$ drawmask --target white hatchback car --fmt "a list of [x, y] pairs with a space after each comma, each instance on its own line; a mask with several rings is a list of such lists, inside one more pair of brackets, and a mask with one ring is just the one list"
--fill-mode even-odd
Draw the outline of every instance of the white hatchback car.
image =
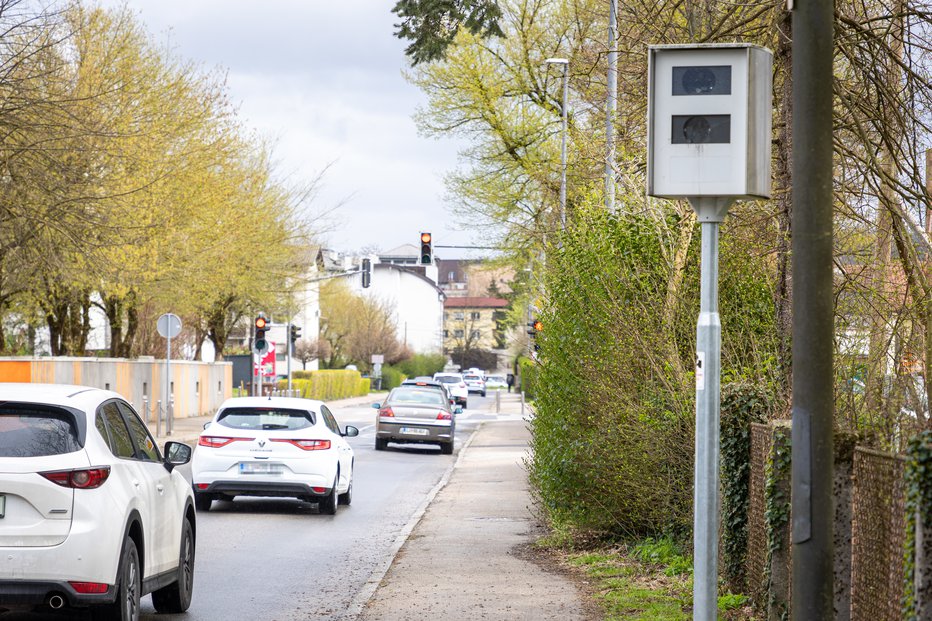
[[191, 446], [168, 441], [164, 459], [151, 434], [131, 406], [116, 393], [83, 386], [28, 384], [0, 384], [0, 559], [0, 611], [33, 608], [90, 607], [94, 618], [133, 621], [139, 618], [139, 597], [150, 592], [157, 611], [179, 613], [189, 608], [193, 588], [195, 541], [194, 499], [189, 483], [175, 467], [191, 460]]
[[226, 400], [201, 434], [192, 463], [192, 476], [197, 510], [208, 510], [215, 499], [232, 499], [237, 496], [294, 497], [318, 504], [321, 513], [334, 515], [338, 504], [350, 505], [352, 498], [354, 452], [345, 438], [358, 435], [358, 429], [348, 425], [342, 432], [325, 402], [313, 400], [281, 397], [246, 397]]
[[449, 393], [453, 396], [455, 405], [462, 405], [466, 409], [468, 398], [469, 390], [463, 378], [463, 375], [458, 373], [435, 373], [433, 378], [445, 384]]

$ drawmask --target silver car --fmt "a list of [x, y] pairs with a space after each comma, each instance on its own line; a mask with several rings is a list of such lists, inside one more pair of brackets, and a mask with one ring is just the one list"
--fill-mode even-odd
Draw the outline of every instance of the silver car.
[[406, 385], [392, 389], [384, 403], [372, 404], [377, 411], [375, 449], [379, 451], [387, 449], [388, 442], [424, 444], [439, 444], [443, 454], [452, 454], [454, 445], [455, 415], [463, 411], [461, 407], [452, 407], [441, 391], [435, 388]]

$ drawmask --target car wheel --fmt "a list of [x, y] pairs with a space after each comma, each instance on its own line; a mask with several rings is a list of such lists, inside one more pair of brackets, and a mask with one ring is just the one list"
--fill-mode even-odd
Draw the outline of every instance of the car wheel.
[[466, 409], [467, 407], [467, 400], [464, 400], [463, 403], [463, 408]]
[[107, 604], [93, 610], [93, 618], [97, 621], [138, 621], [140, 609], [141, 581], [141, 573], [138, 553], [135, 543], [129, 536], [125, 538], [120, 560], [118, 574], [118, 585], [116, 589], [116, 598], [113, 603]]
[[386, 449], [388, 443], [387, 439], [381, 438], [376, 438], [375, 443], [375, 451], [382, 451]]
[[351, 505], [352, 500], [353, 482], [351, 475], [348, 486], [347, 491], [339, 495], [338, 500], [338, 504], [347, 506]]
[[486, 393], [487, 394], [484, 390], [481, 394], [482, 397], [486, 397]]
[[193, 589], [195, 550], [193, 532], [189, 519], [184, 519], [183, 523], [181, 545], [179, 557], [177, 581], [152, 593], [152, 601], [157, 613], [184, 613], [190, 605]]
[[197, 511], [209, 511], [213, 501], [213, 497], [209, 494], [194, 492], [194, 501]]
[[319, 514], [335, 515], [337, 510], [337, 503], [338, 499], [337, 488], [336, 489], [338, 477], [337, 477], [329, 494], [319, 500]]
[[444, 443], [440, 445], [441, 450], [441, 454], [448, 455], [452, 455], [454, 447], [453, 441], [448, 443]]

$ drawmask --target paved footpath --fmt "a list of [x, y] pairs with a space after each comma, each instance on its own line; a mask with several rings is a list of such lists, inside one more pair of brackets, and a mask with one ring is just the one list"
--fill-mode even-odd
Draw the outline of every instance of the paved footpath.
[[361, 621], [420, 621], [424, 619], [463, 620], [485, 619], [498, 620], [519, 619], [581, 621], [594, 618], [586, 614], [586, 602], [572, 581], [559, 573], [546, 571], [520, 553], [536, 536], [536, 521], [531, 513], [526, 471], [522, 462], [527, 454], [529, 434], [525, 421], [485, 422], [464, 448], [447, 484], [440, 490], [403, 546], [372, 596], [364, 604], [357, 618]]

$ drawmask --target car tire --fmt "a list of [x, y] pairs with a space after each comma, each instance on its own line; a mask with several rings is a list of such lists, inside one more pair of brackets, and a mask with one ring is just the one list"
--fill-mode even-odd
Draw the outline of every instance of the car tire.
[[349, 480], [349, 484], [346, 492], [343, 493], [338, 496], [338, 504], [342, 505], [347, 506], [351, 505], [352, 500], [353, 484], [352, 475]]
[[196, 510], [199, 511], [206, 512], [210, 510], [213, 501], [213, 497], [209, 494], [194, 492], [194, 501]]
[[445, 455], [450, 455], [453, 453], [454, 445], [452, 441], [448, 443], [444, 443], [440, 445], [441, 453]]
[[153, 605], [158, 613], [184, 613], [189, 607], [191, 602], [193, 589], [195, 550], [193, 530], [189, 521], [186, 517], [183, 521], [181, 545], [179, 555], [178, 573], [176, 582], [152, 592], [152, 599]]
[[486, 397], [486, 393], [487, 394], [484, 390], [482, 393], [481, 391], [481, 396], [484, 397]]
[[375, 451], [382, 451], [386, 449], [388, 443], [387, 439], [381, 438], [375, 438]]
[[134, 541], [128, 535], [124, 541], [119, 564], [116, 591], [116, 598], [114, 602], [92, 609], [92, 616], [95, 621], [138, 621], [140, 612], [141, 580], [141, 570], [138, 552]]
[[324, 497], [319, 499], [318, 509], [320, 514], [331, 515], [335, 515], [337, 511], [338, 498], [337, 487], [338, 475], [334, 482], [331, 492]]
[[467, 400], [464, 400], [463, 403], [463, 408], [466, 409], [467, 407]]

